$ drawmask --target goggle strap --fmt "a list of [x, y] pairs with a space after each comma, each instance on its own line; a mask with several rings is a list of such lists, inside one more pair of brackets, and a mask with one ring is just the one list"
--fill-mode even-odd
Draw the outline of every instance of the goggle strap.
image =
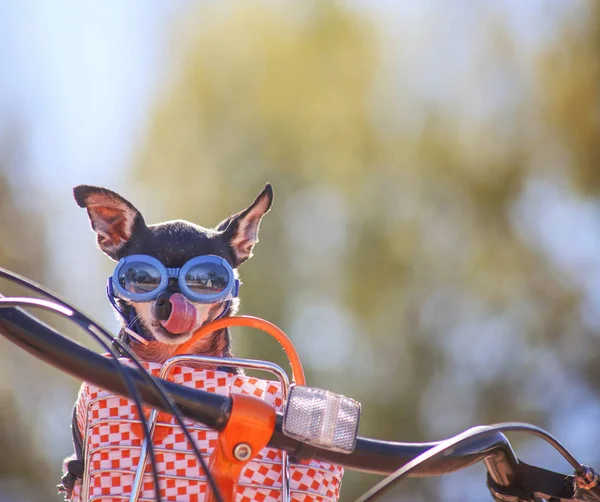
[[[109, 277], [106, 288], [107, 297], [113, 307], [122, 318], [125, 323], [124, 331], [132, 338], [146, 345], [147, 345], [152, 338], [148, 339], [144, 335], [139, 333], [139, 327], [137, 321], [134, 320], [128, 317], [120, 307], [116, 301], [116, 296], [114, 292], [112, 281], [112, 277]], [[133, 323], [133, 330], [128, 326]]]
[[106, 291], [108, 299], [112, 306], [121, 316], [126, 323], [128, 321], [125, 314], [116, 301], [112, 281], [112, 277], [109, 277], [107, 282]]
[[213, 321], [219, 320], [220, 319], [226, 315], [229, 309], [231, 304], [231, 300], [228, 300], [225, 308]]

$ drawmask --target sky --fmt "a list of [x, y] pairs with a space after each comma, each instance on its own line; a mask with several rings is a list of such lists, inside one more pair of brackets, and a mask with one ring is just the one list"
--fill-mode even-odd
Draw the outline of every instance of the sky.
[[183, 2], [78, 2], [74, 0], [66, 0], [59, 2], [29, 1], [0, 4], [0, 63], [4, 70], [0, 76], [0, 104], [4, 114], [15, 114], [25, 120], [32, 148], [31, 164], [44, 183], [60, 186], [91, 177], [108, 182], [118, 176], [118, 169], [124, 167], [147, 113], [149, 103], [164, 56], [165, 39], [170, 19], [182, 9]]
[[[69, 297], [78, 292], [63, 279], [70, 276], [88, 277], [90, 282], [102, 281], [101, 272], [87, 265], [97, 252], [87, 220], [74, 203], [70, 190], [77, 184], [93, 184], [115, 188], [122, 184], [123, 174], [142, 134], [168, 53], [168, 39], [172, 20], [191, 4], [180, 0], [173, 1], [83, 2], [72, 0], [56, 2], [27, 0], [22, 2], [0, 2], [0, 117], [7, 121], [17, 121], [24, 132], [27, 151], [27, 161], [31, 174], [29, 182], [43, 186], [44, 201], [35, 202], [51, 205], [53, 216], [49, 258], [54, 275], [47, 278], [47, 283]], [[102, 293], [94, 290], [79, 306], [106, 324], [116, 327], [111, 311], [105, 307]], [[66, 250], [63, 241], [71, 244]]]

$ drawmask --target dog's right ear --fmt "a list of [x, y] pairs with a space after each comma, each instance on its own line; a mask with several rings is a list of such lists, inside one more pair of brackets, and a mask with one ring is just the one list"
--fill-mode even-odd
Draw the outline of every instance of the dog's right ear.
[[80, 207], [86, 208], [92, 228], [96, 232], [98, 244], [101, 250], [114, 260], [118, 260], [123, 249], [133, 234], [135, 230], [146, 225], [140, 212], [129, 202], [115, 192], [99, 187], [84, 185], [79, 185], [73, 189], [74, 198]]

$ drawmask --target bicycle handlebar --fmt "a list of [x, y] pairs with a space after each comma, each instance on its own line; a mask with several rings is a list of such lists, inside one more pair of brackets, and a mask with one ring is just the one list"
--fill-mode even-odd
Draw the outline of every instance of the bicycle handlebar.
[[[573, 486], [573, 477], [537, 468], [518, 461], [506, 437], [500, 432], [458, 443], [454, 448], [425, 462], [420, 463], [411, 468], [410, 476], [421, 477], [451, 473], [470, 466], [480, 461], [485, 461], [493, 486], [501, 489], [517, 482], [522, 489], [564, 500], [600, 500], [600, 489], [596, 487], [589, 491], [592, 498], [575, 498], [575, 491], [568, 488]], [[114, 361], [90, 350], [68, 339], [19, 308], [0, 308], [0, 334], [27, 352], [66, 373], [126, 397], [131, 397], [124, 383], [115, 370]], [[269, 443], [271, 447], [287, 451], [299, 459], [315, 459], [338, 464], [351, 469], [378, 474], [391, 474], [442, 442], [418, 443], [408, 443], [385, 441], [358, 437], [354, 452], [350, 454], [339, 453], [314, 447], [284, 435], [282, 431], [282, 415], [278, 413], [275, 429]], [[231, 413], [232, 400], [228, 397], [186, 387], [163, 380], [162, 385], [185, 417], [217, 430], [223, 430]], [[139, 370], [128, 367], [123, 367], [136, 386], [145, 404], [168, 412], [155, 388], [148, 383]]]
[[[42, 324], [29, 314], [17, 308], [0, 309], [0, 330], [5, 337], [29, 353], [66, 373], [99, 386], [117, 394], [129, 396], [123, 381], [116, 372], [112, 360], [94, 352], [66, 338], [48, 326]], [[268, 446], [287, 451], [302, 459], [313, 458], [376, 474], [389, 474], [415, 457], [438, 443], [401, 443], [362, 438], [358, 438], [355, 450], [351, 455], [316, 448], [284, 435], [282, 431], [282, 415], [278, 414], [275, 431]], [[225, 427], [231, 411], [231, 397], [189, 388], [167, 381], [160, 382], [186, 417], [219, 431]], [[428, 476], [452, 472], [469, 466], [483, 459], [493, 451], [501, 449], [509, 456], [514, 456], [508, 442], [501, 433], [490, 438], [461, 449], [442, 461], [428, 467], [417, 475]], [[123, 368], [137, 387], [144, 402], [163, 411], [169, 411], [161, 401], [156, 390], [148, 384], [138, 370], [128, 367]]]

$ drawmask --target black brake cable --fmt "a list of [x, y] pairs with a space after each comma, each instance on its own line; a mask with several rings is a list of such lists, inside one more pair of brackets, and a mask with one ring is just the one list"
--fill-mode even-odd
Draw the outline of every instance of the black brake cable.
[[[166, 391], [158, 379], [153, 378], [129, 349], [124, 346], [118, 339], [110, 335], [107, 331], [84, 314], [54, 293], [33, 281], [0, 267], [0, 276], [12, 282], [16, 283], [47, 297], [77, 315], [81, 319], [76, 319], [72, 315], [65, 317], [77, 323], [101, 343], [102, 341], [94, 331], [95, 330], [116, 345], [134, 364], [140, 370], [142, 375], [157, 392], [164, 406], [169, 409], [178, 424], [182, 429], [193, 451], [206, 475], [207, 481], [216, 498], [217, 502], [224, 502], [214, 479], [207, 465], [184, 422], [183, 417], [177, 405], [168, 396]], [[149, 445], [150, 461], [155, 457], [144, 414], [140, 411], [140, 416]], [[128, 376], [123, 371], [118, 356], [115, 360], [127, 385]], [[133, 399], [138, 395], [137, 390], [134, 386]], [[155, 481], [157, 488], [156, 493], [159, 497], [159, 484]], [[153, 471], [156, 471], [156, 465], [153, 461]], [[109, 352], [114, 355], [112, 349], [108, 348]], [[41, 322], [36, 318], [36, 322]]]
[[[115, 349], [106, 344], [96, 333], [87, 326], [81, 325], [72, 316], [73, 312], [69, 309], [56, 303], [34, 298], [12, 297], [0, 297], [0, 308], [31, 307], [44, 309], [63, 316], [76, 322], [106, 350], [112, 354], [115, 366], [128, 390], [134, 402], [143, 425], [145, 436], [149, 438], [150, 434], [148, 424], [145, 418], [144, 412], [139, 393], [133, 384], [132, 380], [126, 374], [123, 369], [123, 365], [119, 360], [119, 356]], [[157, 502], [161, 502], [158, 473], [154, 449], [150, 444], [148, 449], [152, 467], [154, 482], [157, 488], [155, 491]]]
[[[166, 392], [162, 386], [148, 374], [146, 370], [132, 354], [117, 340], [95, 323], [65, 302], [61, 302], [66, 305], [57, 305], [72, 311], [72, 314], [77, 314], [88, 324], [87, 326], [71, 315], [64, 315], [69, 319], [78, 324], [112, 354], [115, 356], [114, 349], [110, 348], [102, 341], [94, 331], [95, 330], [106, 336], [126, 354], [130, 357], [136, 366], [142, 371], [143, 375], [157, 391], [163, 403], [170, 411], [182, 428], [186, 437], [190, 443], [194, 452], [207, 476], [207, 480], [216, 496], [218, 502], [222, 502], [222, 498], [206, 464], [205, 460], [203, 459], [183, 421], [182, 416], [176, 404], [167, 397]], [[45, 301], [27, 298], [16, 298], [16, 300], [21, 300], [24, 305], [28, 306], [44, 308], [62, 314], [61, 310], [54, 309], [52, 303], [44, 304], [36, 303]], [[153, 468], [153, 472], [157, 472], [152, 442], [149, 438], [148, 451]], [[146, 437], [150, 438], [149, 431], [142, 411], [141, 419]], [[117, 357], [119, 372], [123, 375], [126, 386], [129, 379], [122, 371], [121, 364]], [[135, 401], [138, 394], [137, 389], [128, 387], [129, 391]], [[2, 303], [9, 303], [0, 298], [0, 309]], [[160, 498], [159, 489], [156, 492], [157, 497], [160, 502]], [[0, 277], [4, 274], [0, 268]], [[6, 300], [14, 300], [11, 298], [3, 298]], [[48, 296], [52, 297], [52, 293], [48, 293]], [[156, 487], [160, 486], [155, 481]]]
[[454, 447], [462, 446], [476, 438], [501, 432], [528, 432], [542, 438], [559, 452], [575, 470], [577, 475], [582, 476], [586, 474], [587, 469], [575, 459], [561, 443], [546, 431], [538, 427], [528, 424], [516, 422], [510, 422], [487, 426], [480, 426], [471, 428], [458, 435], [443, 441], [413, 459], [377, 484], [355, 501], [364, 502], [374, 501], [394, 487], [398, 482], [409, 475], [412, 471], [426, 462], [441, 456]]

